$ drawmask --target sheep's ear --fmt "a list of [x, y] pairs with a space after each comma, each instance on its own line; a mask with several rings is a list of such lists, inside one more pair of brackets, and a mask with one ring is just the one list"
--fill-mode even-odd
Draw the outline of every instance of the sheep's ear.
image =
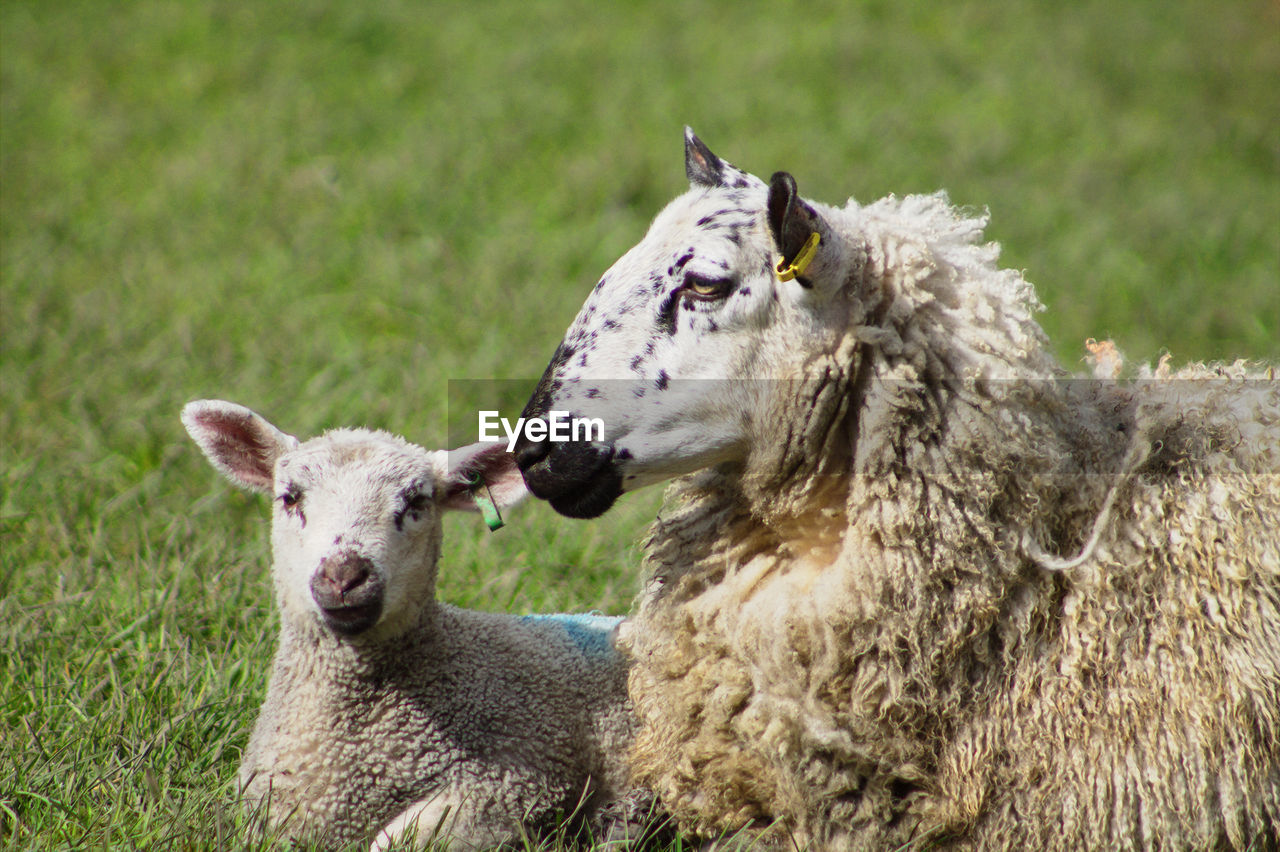
[[724, 185], [724, 169], [726, 164], [718, 157], [698, 138], [690, 127], [685, 126], [685, 148], [686, 174], [692, 186], [715, 187]]
[[275, 462], [284, 453], [298, 446], [298, 439], [279, 430], [252, 410], [233, 403], [215, 400], [199, 400], [184, 406], [181, 417], [187, 431], [216, 469], [237, 485], [250, 490], [269, 493], [272, 489]]
[[741, 188], [761, 184], [759, 179], [745, 172], [714, 154], [694, 133], [691, 128], [685, 127], [685, 148], [686, 174], [693, 188]]
[[[803, 288], [810, 288], [821, 273], [823, 255], [830, 255], [832, 250], [830, 231], [822, 217], [808, 204], [799, 197], [795, 179], [790, 173], [780, 171], [773, 174], [770, 181], [767, 206], [768, 223], [779, 257], [777, 267], [780, 273], [795, 266], [794, 278]], [[803, 254], [815, 234], [819, 237], [814, 256], [806, 259]]]
[[502, 442], [478, 442], [440, 455], [440, 467], [444, 469], [438, 471], [437, 502], [444, 509], [479, 511], [474, 494], [490, 497], [499, 508], [513, 506], [529, 494], [514, 458]]

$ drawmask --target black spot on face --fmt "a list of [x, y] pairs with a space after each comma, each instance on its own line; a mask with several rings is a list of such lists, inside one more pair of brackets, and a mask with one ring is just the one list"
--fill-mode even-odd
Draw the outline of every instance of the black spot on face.
[[599, 397], [599, 390], [593, 387], [586, 390], [585, 397], [589, 399], [595, 399]]
[[683, 291], [677, 288], [665, 298], [659, 309], [658, 320], [658, 328], [667, 335], [672, 335], [675, 331], [675, 315], [679, 299]]
[[562, 389], [564, 381], [556, 374], [577, 351], [576, 347], [563, 341], [557, 349], [543, 375], [521, 414], [524, 417], [541, 417], [547, 411], [550, 399]]
[[610, 319], [606, 319], [603, 324], [603, 327], [608, 330], [612, 330], [618, 328], [619, 324], [616, 320]]
[[624, 461], [632, 459], [633, 455], [630, 450], [624, 448], [618, 450], [615, 456], [616, 459], [620, 461]]
[[669, 376], [665, 370], [660, 370], [656, 381], [655, 385], [658, 390], [664, 390], [668, 387]]
[[699, 227], [705, 227], [715, 222], [721, 217], [729, 213], [731, 211], [724, 209], [722, 209], [706, 215], [697, 221], [696, 226]]
[[643, 363], [643, 356], [637, 355], [630, 361], [630, 369], [634, 372], [638, 372]]

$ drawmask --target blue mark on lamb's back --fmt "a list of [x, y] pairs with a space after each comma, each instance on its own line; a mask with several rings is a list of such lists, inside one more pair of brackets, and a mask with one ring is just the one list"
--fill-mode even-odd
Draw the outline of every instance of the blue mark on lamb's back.
[[621, 616], [605, 616], [597, 614], [548, 614], [523, 616], [522, 621], [533, 623], [548, 623], [557, 625], [563, 628], [575, 645], [587, 655], [604, 655], [614, 653], [611, 637], [612, 633], [623, 620]]

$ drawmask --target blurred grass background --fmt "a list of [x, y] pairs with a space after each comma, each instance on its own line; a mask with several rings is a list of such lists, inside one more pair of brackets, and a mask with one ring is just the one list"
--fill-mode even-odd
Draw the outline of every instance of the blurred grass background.
[[[605, 4], [577, 0], [410, 3], [7, 0], [0, 8], [0, 702], [0, 843], [5, 848], [240, 848], [249, 844], [234, 806], [234, 769], [265, 685], [275, 622], [267, 572], [266, 501], [236, 493], [210, 470], [183, 433], [176, 414], [193, 397], [229, 397], [300, 435], [351, 423], [390, 428], [432, 447], [445, 443], [449, 380], [536, 378], [597, 275], [642, 235], [651, 216], [684, 187], [681, 129], [690, 123], [717, 153], [760, 175], [787, 168], [808, 197], [830, 202], [947, 188], [957, 203], [989, 208], [1008, 265], [1025, 269], [1049, 308], [1042, 319], [1066, 364], [1078, 366], [1084, 338], [1111, 336], [1134, 359], [1280, 359], [1280, 7], [1273, 2], [1202, 3], [1186, 0], [984, 3], [678, 0]], [[632, 495], [608, 518], [585, 525], [530, 504], [491, 538], [473, 518], [450, 521], [440, 595], [460, 605], [499, 610], [625, 609], [636, 586], [637, 539], [659, 500], [657, 492]]]

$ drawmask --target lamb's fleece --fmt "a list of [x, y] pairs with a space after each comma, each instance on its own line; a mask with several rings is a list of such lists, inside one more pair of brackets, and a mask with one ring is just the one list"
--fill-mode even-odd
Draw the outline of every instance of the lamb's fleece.
[[741, 467], [709, 469], [673, 484], [647, 547], [648, 586], [622, 640], [635, 658], [629, 687], [644, 723], [634, 753], [639, 781], [655, 788], [684, 825], [710, 833], [752, 824], [767, 835], [811, 849], [1275, 849], [1280, 818], [1280, 382], [1243, 364], [1147, 370], [1124, 380], [1112, 346], [1093, 343], [1094, 376], [1069, 378], [1046, 351], [1033, 290], [1018, 273], [996, 269], [997, 246], [980, 242], [984, 221], [956, 212], [942, 194], [820, 210], [833, 230], [868, 247], [851, 287], [871, 310], [830, 350], [808, 352], [796, 382], [778, 384], [775, 423], [789, 428]]
[[267, 810], [272, 824], [331, 849], [370, 839], [385, 825], [387, 837], [396, 837], [410, 819], [420, 819], [420, 834], [436, 832], [444, 808], [410, 809], [435, 789], [449, 810], [438, 830], [456, 848], [484, 847], [517, 837], [520, 819], [533, 831], [553, 829], [570, 814], [591, 814], [626, 788], [624, 761], [631, 725], [624, 700], [625, 666], [619, 664], [608, 639], [618, 620], [601, 617], [516, 617], [465, 610], [432, 601], [413, 630], [374, 646], [353, 644], [325, 632], [284, 624], [267, 694], [240, 768], [245, 800]]

